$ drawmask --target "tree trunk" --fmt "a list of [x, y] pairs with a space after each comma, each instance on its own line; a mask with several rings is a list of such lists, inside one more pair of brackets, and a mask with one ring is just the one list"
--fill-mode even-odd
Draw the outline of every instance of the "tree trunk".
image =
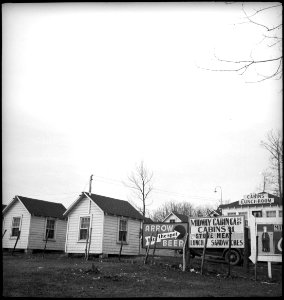
[[278, 177], [279, 193], [280, 199], [282, 199], [282, 193], [281, 178], [281, 165], [280, 158], [280, 154], [278, 151], [278, 161], [277, 159], [278, 167]]

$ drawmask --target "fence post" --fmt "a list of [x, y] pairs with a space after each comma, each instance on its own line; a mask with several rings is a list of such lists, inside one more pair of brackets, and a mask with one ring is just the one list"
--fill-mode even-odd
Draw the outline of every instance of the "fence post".
[[90, 236], [88, 246], [88, 248], [86, 260], [90, 259], [89, 258], [89, 255], [91, 242], [92, 228], [91, 226], [90, 231]]
[[19, 231], [18, 234], [15, 244], [13, 249], [12, 254], [13, 255], [15, 249], [19, 239], [21, 231]]
[[119, 256], [119, 262], [121, 258], [121, 254], [123, 245], [123, 239], [125, 235], [125, 233], [124, 231], [121, 237], [121, 242]]
[[207, 244], [208, 236], [208, 232], [206, 231], [205, 241], [203, 251], [202, 257], [201, 268], [201, 275], [203, 274], [203, 270], [205, 255]]
[[85, 251], [85, 257], [86, 261], [88, 256], [87, 255], [87, 251], [88, 247], [87, 249], [88, 245], [89, 231], [89, 227], [87, 230], [86, 244]]
[[271, 279], [272, 279], [272, 274], [271, 265], [271, 261], [266, 262], [268, 263], [268, 278]]
[[45, 245], [43, 251], [43, 258], [44, 256], [46, 247], [48, 239], [49, 232], [49, 228], [46, 233]]

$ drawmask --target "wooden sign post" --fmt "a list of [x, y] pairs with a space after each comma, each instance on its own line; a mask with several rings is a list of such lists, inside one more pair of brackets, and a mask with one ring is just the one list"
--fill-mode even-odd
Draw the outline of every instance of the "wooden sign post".
[[156, 231], [156, 234], [154, 243], [154, 247], [152, 257], [154, 258], [156, 247], [156, 243], [158, 235], [158, 231]]
[[243, 266], [244, 272], [247, 273], [249, 272], [249, 246], [248, 233], [248, 229], [249, 228], [245, 227], [244, 236], [244, 251]]
[[149, 242], [146, 252], [144, 263], [145, 265], [147, 262], [147, 261], [149, 250], [152, 239], [152, 235], [154, 234], [151, 233]]
[[257, 266], [258, 252], [258, 236], [256, 236], [256, 255], [255, 268], [254, 272], [255, 270], [255, 282], [257, 279]]
[[229, 243], [228, 258], [228, 272], [227, 277], [231, 276], [230, 275], [230, 268], [231, 252], [231, 237], [232, 233], [231, 231], [231, 227], [229, 227]]
[[186, 269], [186, 255], [187, 249], [186, 245], [188, 238], [188, 234], [187, 232], [186, 237], [184, 242], [183, 251], [183, 273]]
[[201, 268], [201, 276], [203, 273], [203, 269], [205, 257], [205, 255], [207, 244], [208, 237], [208, 233], [206, 230], [206, 234], [205, 241], [203, 251], [202, 257]]

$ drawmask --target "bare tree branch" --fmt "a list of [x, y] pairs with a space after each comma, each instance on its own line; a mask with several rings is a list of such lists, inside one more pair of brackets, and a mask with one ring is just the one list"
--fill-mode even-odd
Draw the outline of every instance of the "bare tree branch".
[[276, 171], [276, 173], [275, 177], [277, 178], [278, 192], [278, 193], [281, 199], [282, 197], [282, 188], [283, 188], [282, 184], [283, 158], [283, 140], [281, 132], [279, 130], [276, 134], [272, 129], [267, 135], [267, 139], [265, 141], [261, 141], [260, 144], [263, 147], [269, 152], [271, 156], [270, 156], [272, 167], [271, 169]]
[[146, 199], [147, 201], [149, 195], [153, 189], [152, 182], [153, 177], [153, 173], [150, 173], [144, 165], [143, 161], [141, 161], [140, 165], [136, 168], [134, 172], [129, 176], [128, 177], [128, 182], [130, 182], [125, 184], [125, 185], [134, 191], [137, 197], [141, 202], [142, 200], [142, 206], [143, 208], [141, 210], [144, 217], [145, 217], [146, 207]]
[[[249, 23], [264, 29], [265, 31], [261, 40], [255, 45], [259, 48], [261, 43], [265, 48], [266, 46], [267, 54], [263, 56], [265, 57], [260, 59], [258, 57], [257, 59], [253, 57], [252, 52], [250, 55], [250, 59], [240, 59], [236, 60], [228, 59], [222, 59], [218, 57], [214, 54], [215, 57], [221, 64], [226, 65], [226, 68], [208, 68], [198, 67], [204, 70], [218, 72], [235, 72], [239, 75], [244, 75], [250, 71], [248, 70], [253, 70], [252, 66], [255, 66], [255, 74], [263, 78], [258, 78], [254, 81], [245, 81], [248, 83], [255, 83], [264, 81], [273, 78], [278, 80], [278, 79], [282, 78], [282, 32], [279, 30], [282, 26], [282, 19], [279, 24], [269, 24], [271, 25], [263, 24], [253, 18], [260, 13], [267, 14], [274, 9], [273, 13], [277, 12], [279, 7], [282, 7], [282, 4], [277, 4], [255, 10], [255, 12], [249, 15], [244, 6], [244, 3], [242, 3], [242, 10], [247, 21], [239, 24], [247, 23], [248, 25]], [[258, 72], [257, 67], [263, 65], [267, 65], [272, 64], [272, 71], [265, 75]], [[278, 55], [274, 53], [272, 57], [271, 49], [275, 49], [276, 51], [281, 53]], [[264, 44], [264, 42], [269, 40], [274, 40], [275, 41]], [[272, 20], [271, 16], [268, 20]], [[276, 61], [276, 66], [273, 65]]]

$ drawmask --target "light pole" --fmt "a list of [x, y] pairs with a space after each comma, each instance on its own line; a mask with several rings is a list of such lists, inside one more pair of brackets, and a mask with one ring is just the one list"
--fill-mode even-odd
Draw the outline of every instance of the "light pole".
[[215, 187], [215, 191], [214, 191], [216, 194], [217, 190], [216, 189], [219, 188], [220, 188], [221, 192], [221, 202], [220, 200], [222, 206], [222, 190], [221, 186], [217, 186]]

